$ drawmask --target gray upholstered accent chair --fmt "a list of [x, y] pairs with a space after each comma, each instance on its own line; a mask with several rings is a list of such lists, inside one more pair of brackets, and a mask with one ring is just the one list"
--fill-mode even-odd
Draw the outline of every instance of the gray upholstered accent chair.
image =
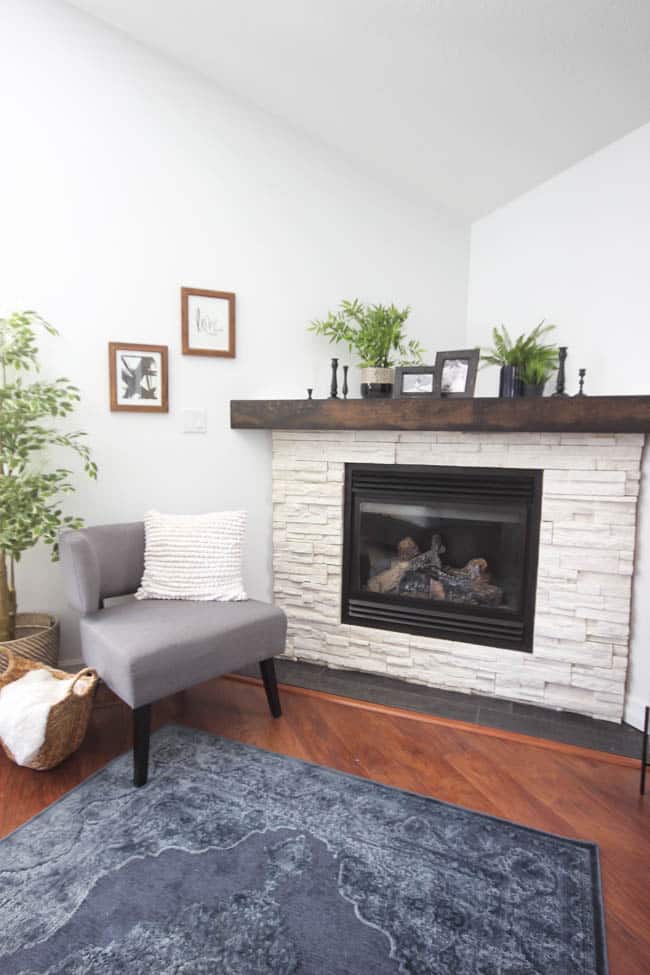
[[96, 670], [109, 687], [133, 709], [134, 755], [134, 784], [140, 786], [147, 782], [151, 702], [201, 682], [259, 662], [271, 714], [277, 718], [281, 713], [273, 656], [284, 652], [286, 633], [286, 616], [280, 609], [254, 600], [227, 602], [200, 602], [176, 600], [128, 600], [104, 607], [105, 599], [133, 594], [139, 586], [144, 569], [145, 526], [140, 522], [92, 527], [63, 533], [60, 538], [60, 553], [68, 602], [80, 615], [81, 646], [85, 662]]

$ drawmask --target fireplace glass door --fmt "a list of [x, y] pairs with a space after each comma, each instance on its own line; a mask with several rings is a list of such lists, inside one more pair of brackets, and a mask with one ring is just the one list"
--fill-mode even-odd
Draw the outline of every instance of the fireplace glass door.
[[344, 562], [343, 621], [530, 651], [532, 645], [542, 474], [536, 471], [370, 465], [347, 465]]

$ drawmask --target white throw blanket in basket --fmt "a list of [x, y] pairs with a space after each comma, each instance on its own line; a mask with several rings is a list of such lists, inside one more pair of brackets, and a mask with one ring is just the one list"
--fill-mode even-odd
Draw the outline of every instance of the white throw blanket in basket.
[[0, 737], [13, 756], [17, 764], [24, 765], [32, 760], [44, 743], [50, 709], [66, 696], [75, 678], [59, 680], [46, 670], [32, 670], [0, 690]]

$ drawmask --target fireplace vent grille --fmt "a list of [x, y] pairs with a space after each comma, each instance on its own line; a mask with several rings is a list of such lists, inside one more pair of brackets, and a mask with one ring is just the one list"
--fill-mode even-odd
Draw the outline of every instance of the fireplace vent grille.
[[532, 501], [535, 495], [535, 481], [528, 472], [513, 471], [505, 469], [465, 468], [417, 468], [409, 469], [408, 477], [404, 477], [403, 468], [395, 466], [369, 465], [355, 469], [351, 464], [351, 490], [361, 492], [367, 497], [376, 496], [384, 497], [388, 494], [398, 494], [403, 500], [426, 501], [440, 497], [472, 500], [493, 498], [503, 502], [512, 499]]

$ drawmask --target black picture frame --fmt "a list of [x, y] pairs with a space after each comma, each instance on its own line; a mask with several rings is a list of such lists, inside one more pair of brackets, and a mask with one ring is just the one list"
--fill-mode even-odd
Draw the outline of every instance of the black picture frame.
[[[437, 398], [436, 366], [432, 365], [431, 366], [424, 365], [420, 366], [395, 367], [395, 379], [393, 387], [393, 398]], [[419, 375], [426, 376], [431, 378], [431, 389], [404, 391], [404, 377]]]
[[[474, 396], [480, 353], [480, 349], [476, 349], [455, 350], [438, 352], [436, 356], [435, 372], [436, 378], [435, 382], [439, 398], [470, 398]], [[451, 389], [445, 390], [445, 363], [450, 361], [466, 361], [467, 369], [465, 375], [465, 384], [463, 390], [457, 389]]]

